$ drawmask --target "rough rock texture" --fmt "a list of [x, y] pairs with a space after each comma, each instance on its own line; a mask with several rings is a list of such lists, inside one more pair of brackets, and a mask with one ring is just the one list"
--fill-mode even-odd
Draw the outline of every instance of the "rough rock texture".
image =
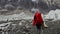
[[[19, 20], [13, 21], [12, 20], [13, 24], [17, 24], [14, 29], [14, 26], [10, 26], [10, 30], [9, 33], [12, 34], [37, 34], [37, 30], [35, 26], [32, 26], [31, 22], [33, 21], [31, 20], [27, 20], [23, 19], [21, 20], [17, 21]], [[42, 31], [44, 32], [41, 33], [46, 34], [60, 34], [60, 22], [59, 24], [60, 21], [60, 20], [58, 21], [52, 22], [46, 21], [46, 23], [48, 26], [49, 27]], [[21, 23], [20, 25], [18, 24]]]

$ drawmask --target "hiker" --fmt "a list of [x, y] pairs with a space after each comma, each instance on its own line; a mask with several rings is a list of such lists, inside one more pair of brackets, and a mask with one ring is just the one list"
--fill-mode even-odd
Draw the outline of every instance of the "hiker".
[[34, 26], [36, 26], [38, 34], [42, 34], [42, 30], [44, 29], [44, 22], [42, 18], [41, 13], [38, 11], [37, 11], [34, 16], [34, 18], [32, 24]]

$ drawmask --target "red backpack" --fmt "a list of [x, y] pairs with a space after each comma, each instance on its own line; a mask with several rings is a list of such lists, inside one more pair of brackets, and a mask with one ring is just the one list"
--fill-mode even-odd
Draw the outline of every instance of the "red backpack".
[[43, 20], [40, 12], [36, 12], [34, 16], [33, 23], [33, 25], [39, 24], [43, 24]]

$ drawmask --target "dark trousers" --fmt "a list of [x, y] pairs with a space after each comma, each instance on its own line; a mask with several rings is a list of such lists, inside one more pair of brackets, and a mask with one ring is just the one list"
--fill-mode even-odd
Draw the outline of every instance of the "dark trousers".
[[37, 32], [38, 34], [42, 34], [42, 24], [36, 24]]

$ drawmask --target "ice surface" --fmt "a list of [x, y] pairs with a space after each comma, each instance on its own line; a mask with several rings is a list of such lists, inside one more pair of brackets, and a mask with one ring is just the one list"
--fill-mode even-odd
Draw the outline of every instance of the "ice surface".
[[32, 17], [28, 15], [27, 15], [23, 12], [19, 14], [7, 15], [8, 16], [1, 15], [0, 17], [0, 21], [4, 21], [11, 20], [15, 20], [26, 19], [32, 19]]
[[50, 10], [48, 14], [46, 15], [45, 19], [59, 19], [60, 21], [60, 9], [55, 9], [57, 10]]
[[[10, 15], [4, 16], [6, 15], [0, 15], [0, 21], [4, 21], [11, 20], [15, 20], [26, 19], [33, 19], [33, 16], [31, 16], [27, 14], [26, 14], [23, 12], [19, 13], [21, 14], [16, 14]], [[46, 15], [42, 14], [43, 20], [48, 19], [60, 20], [60, 10], [58, 9], [54, 10], [50, 10], [48, 14]]]

